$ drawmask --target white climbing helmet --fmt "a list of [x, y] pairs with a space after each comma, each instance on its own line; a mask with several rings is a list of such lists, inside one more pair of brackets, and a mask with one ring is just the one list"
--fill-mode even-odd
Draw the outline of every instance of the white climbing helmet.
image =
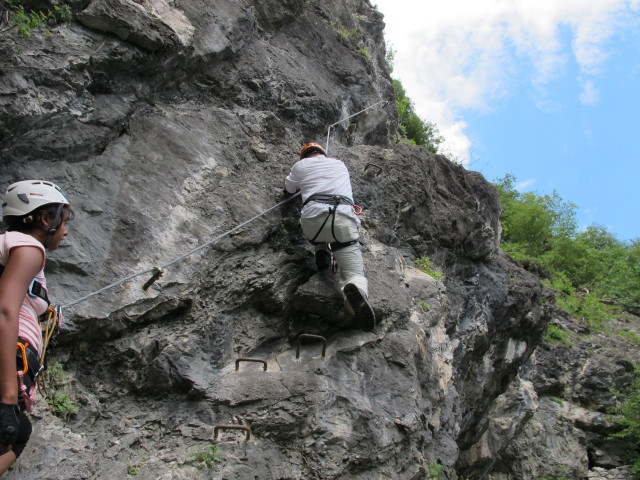
[[61, 204], [71, 206], [64, 193], [58, 186], [50, 182], [41, 180], [26, 180], [14, 183], [9, 186], [5, 195], [2, 205], [2, 217], [15, 216], [24, 216], [42, 206], [49, 204]]

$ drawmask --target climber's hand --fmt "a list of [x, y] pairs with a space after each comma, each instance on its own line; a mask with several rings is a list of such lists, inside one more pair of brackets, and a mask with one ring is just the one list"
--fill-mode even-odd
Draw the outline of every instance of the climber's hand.
[[19, 421], [20, 412], [19, 407], [14, 404], [0, 404], [0, 454], [4, 454], [12, 444], [14, 444], [17, 438], [20, 428], [20, 419]]
[[18, 435], [16, 441], [13, 445], [12, 449], [16, 457], [16, 458], [20, 456], [25, 447], [29, 440], [32, 432], [32, 425], [30, 420], [27, 415], [23, 412], [21, 412], [20, 417], [20, 427]]

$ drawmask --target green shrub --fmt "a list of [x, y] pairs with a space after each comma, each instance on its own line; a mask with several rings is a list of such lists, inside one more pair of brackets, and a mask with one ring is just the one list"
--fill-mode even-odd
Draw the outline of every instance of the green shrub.
[[444, 273], [437, 271], [432, 267], [431, 262], [429, 258], [425, 256], [415, 260], [415, 264], [420, 271], [429, 275], [435, 279], [441, 281], [444, 279]]
[[370, 54], [368, 50], [369, 49], [362, 47], [364, 48], [359, 48], [357, 51], [357, 53], [364, 57], [368, 64], [372, 63], [371, 55]]
[[223, 459], [215, 455], [218, 453], [218, 447], [215, 445], [208, 445], [197, 448], [187, 456], [187, 461], [195, 463], [197, 469], [211, 468], [222, 461]]
[[386, 44], [385, 65], [387, 72], [391, 74], [393, 71], [393, 64], [395, 57], [395, 51], [390, 44]]
[[355, 45], [358, 45], [364, 38], [364, 32], [358, 28], [347, 29], [346, 27], [340, 25], [337, 29], [338, 33], [345, 38]]
[[626, 329], [620, 329], [615, 332], [617, 335], [630, 341], [637, 344], [640, 344], [640, 335], [637, 333], [633, 331]]
[[583, 297], [572, 295], [559, 298], [557, 302], [558, 306], [564, 309], [574, 317], [581, 319], [595, 332], [599, 332], [603, 330], [608, 316], [606, 309], [593, 294], [589, 294]]
[[618, 401], [619, 402], [613, 410], [615, 416], [611, 418], [620, 429], [617, 433], [610, 435], [610, 438], [616, 438], [625, 440], [628, 448], [628, 460], [631, 465], [636, 478], [640, 478], [640, 368], [636, 365], [634, 369], [627, 394], [617, 393]]
[[558, 326], [554, 324], [548, 324], [547, 331], [545, 335], [544, 340], [549, 343], [553, 343], [555, 342], [570, 345], [569, 336], [568, 332], [567, 332]]
[[[441, 462], [439, 457], [436, 462], [425, 462], [425, 466], [427, 475], [429, 480], [439, 480], [453, 478], [454, 474], [454, 469], [445, 467]], [[465, 477], [456, 476], [460, 480], [470, 480]]]
[[64, 369], [62, 364], [55, 359], [51, 359], [51, 360], [47, 362], [47, 367], [43, 374], [46, 379], [47, 383], [51, 384], [54, 388], [59, 386], [63, 386], [69, 382], [69, 378]]
[[70, 380], [61, 363], [55, 360], [50, 360], [46, 369], [41, 376], [39, 382], [46, 394], [45, 398], [50, 409], [54, 414], [62, 418], [67, 418], [72, 414], [77, 413], [78, 408], [76, 403], [68, 392]]
[[127, 469], [127, 474], [130, 476], [137, 476], [141, 469], [141, 467], [137, 465], [129, 465]]
[[441, 463], [437, 462], [427, 463], [425, 464], [427, 471], [430, 480], [440, 480], [444, 472], [444, 467]]
[[[50, 25], [54, 25], [70, 18], [71, 14], [71, 10], [68, 5], [54, 6], [53, 9], [31, 10], [26, 11], [21, 0], [0, 0], [0, 18], [7, 18], [10, 27], [0, 28], [0, 32], [15, 28], [20, 36], [25, 37], [29, 37], [33, 35], [34, 30]], [[0, 27], [3, 26], [0, 20]]]
[[66, 418], [71, 414], [77, 413], [78, 409], [75, 403], [67, 393], [58, 391], [54, 391], [46, 395], [47, 403], [54, 414], [61, 417]]

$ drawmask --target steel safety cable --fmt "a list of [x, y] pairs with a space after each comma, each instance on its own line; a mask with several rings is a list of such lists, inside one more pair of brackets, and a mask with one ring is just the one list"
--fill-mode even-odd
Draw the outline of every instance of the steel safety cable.
[[[94, 296], [98, 295], [115, 287], [123, 284], [139, 276], [152, 273], [156, 274], [164, 269], [181, 261], [199, 251], [242, 228], [248, 224], [290, 201], [300, 195], [299, 191], [290, 197], [265, 211], [240, 224], [232, 229], [214, 238], [198, 247], [175, 259], [161, 266], [155, 266], [132, 274], [73, 301], [63, 306], [63, 308], [70, 308]], [[379, 105], [388, 103], [388, 100], [382, 100], [365, 108], [328, 126], [326, 147], [325, 151], [328, 152], [330, 134], [332, 127], [357, 116]]]
[[379, 105], [384, 103], [385, 104], [389, 102], [386, 100], [383, 100], [371, 105], [364, 109], [355, 113], [336, 122], [328, 126], [327, 137], [326, 141], [325, 150], [328, 154], [329, 148], [330, 132], [333, 127], [341, 123], [357, 116]]
[[239, 230], [245, 226], [299, 196], [302, 192], [297, 192], [288, 198], [231, 229], [221, 234], [190, 251], [174, 259], [169, 262], [159, 266], [155, 266], [132, 274], [73, 301], [63, 306], [63, 308], [70, 308], [86, 300], [127, 282], [139, 276], [156, 272], [175, 264], [229, 235]]

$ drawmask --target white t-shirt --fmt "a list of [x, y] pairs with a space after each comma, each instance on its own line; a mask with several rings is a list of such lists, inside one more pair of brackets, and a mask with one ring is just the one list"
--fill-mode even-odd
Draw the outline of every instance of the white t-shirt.
[[[290, 173], [285, 180], [285, 187], [289, 193], [295, 193], [299, 188], [303, 202], [310, 196], [314, 194], [322, 194], [341, 195], [353, 200], [352, 190], [349, 173], [344, 163], [339, 160], [321, 155], [300, 160], [294, 164]], [[301, 211], [301, 218], [312, 218], [328, 211], [330, 205], [310, 201]], [[338, 212], [353, 217], [359, 222], [350, 205], [338, 205]]]
[[[28, 342], [41, 354], [42, 348], [42, 335], [38, 320], [38, 317], [44, 313], [48, 307], [47, 302], [40, 298], [25, 294], [19, 313], [19, 336]], [[46, 256], [44, 246], [32, 236], [19, 232], [12, 231], [0, 235], [0, 264], [5, 266], [8, 260], [11, 250], [18, 247], [34, 247], [40, 249]], [[46, 280], [42, 269], [35, 277], [42, 285], [46, 290]], [[42, 268], [45, 262], [43, 258]]]

